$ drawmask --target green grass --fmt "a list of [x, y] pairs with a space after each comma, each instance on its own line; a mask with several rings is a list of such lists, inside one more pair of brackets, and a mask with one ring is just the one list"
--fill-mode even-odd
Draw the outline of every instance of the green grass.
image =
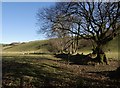
[[[17, 45], [12, 45], [4, 46], [4, 43], [3, 46], [3, 51], [11, 51], [9, 52], [14, 51], [18, 52], [17, 51], [19, 52], [26, 51], [37, 51], [35, 50], [41, 51], [43, 48], [43, 52], [44, 50], [48, 50], [48, 48], [52, 47], [48, 44], [50, 43], [48, 42], [52, 40], [39, 40], [41, 41], [36, 41], [26, 42], [25, 44], [23, 43], [24, 44], [21, 43]], [[118, 45], [118, 38], [114, 38], [113, 40], [108, 43], [108, 44], [104, 46], [105, 51], [107, 51], [109, 49], [113, 51], [117, 51]], [[87, 41], [82, 39], [82, 40], [79, 41], [80, 43], [81, 48], [78, 50], [83, 51], [87, 51], [92, 49], [92, 46], [90, 41]], [[81, 46], [86, 45], [83, 47]]]
[[[43, 54], [52, 53], [48, 50], [53, 48], [54, 50], [54, 47], [50, 46], [49, 43], [50, 40], [41, 40], [39, 41], [35, 41], [27, 42], [24, 44], [13, 45], [3, 46], [3, 56], [6, 55], [11, 55], [9, 54], [14, 55], [21, 55], [31, 53], [39, 53]], [[104, 50], [108, 58], [111, 58], [118, 59], [118, 38], [116, 38], [114, 39], [108, 43], [108, 44], [104, 46]], [[91, 48], [92, 50], [92, 45], [90, 45], [90, 41], [88, 41], [80, 40], [80, 45], [85, 45], [85, 47], [81, 47], [78, 51], [78, 53], [82, 53], [87, 54], [91, 52], [92, 51]]]
[[24, 44], [22, 44], [7, 46], [3, 47], [3, 51], [10, 52], [8, 51], [13, 52], [17, 52], [30, 51], [40, 51], [44, 50], [45, 51], [48, 46], [47, 45], [47, 40], [42, 40], [40, 41], [34, 41], [28, 42]]

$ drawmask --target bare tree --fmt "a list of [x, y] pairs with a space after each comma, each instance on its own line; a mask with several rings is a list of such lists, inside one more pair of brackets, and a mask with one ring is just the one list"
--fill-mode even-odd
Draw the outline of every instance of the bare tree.
[[[103, 50], [103, 46], [113, 39], [118, 33], [118, 32], [120, 29], [120, 2], [112, 2], [106, 3], [108, 2], [103, 3], [103, 2], [96, 3], [92, 2], [93, 3], [87, 2], [89, 3], [77, 3], [76, 7], [79, 7], [73, 12], [68, 14], [72, 15], [75, 14], [76, 14], [80, 16], [81, 17], [81, 21], [79, 23], [75, 22], [75, 23], [79, 24], [77, 25], [79, 29], [77, 30], [80, 30], [80, 33], [77, 34], [79, 35], [85, 39], [92, 39], [96, 45], [96, 48], [94, 50], [96, 54], [97, 52], [97, 59], [99, 62], [103, 62], [103, 59], [107, 59], [106, 58], [105, 54]], [[74, 33], [77, 33], [75, 32], [71, 31]], [[108, 62], [106, 61], [105, 61], [106, 63]]]
[[[73, 37], [69, 37], [73, 35], [74, 34], [69, 31], [64, 29], [70, 29], [71, 27], [72, 22], [70, 22], [70, 21], [72, 18], [71, 16], [71, 19], [68, 15], [68, 18], [67, 15], [64, 19], [64, 15], [63, 12], [66, 13], [64, 12], [68, 10], [67, 9], [71, 3], [69, 2], [64, 3], [60, 2], [62, 3], [56, 3], [56, 6], [55, 6], [48, 8], [44, 8], [41, 12], [41, 10], [37, 12], [38, 25], [42, 25], [40, 24], [38, 24], [42, 22], [40, 21], [43, 20], [43, 24], [41, 24], [44, 26], [40, 27], [40, 28], [39, 32], [41, 33], [42, 32], [46, 33], [48, 36], [49, 37], [56, 37], [61, 39], [58, 39], [58, 43], [59, 42], [56, 47], [57, 47], [59, 43], [59, 47], [62, 47], [60, 48], [59, 48], [61, 52], [65, 51], [70, 52], [75, 52], [77, 51], [73, 49], [76, 47], [74, 47], [75, 45]], [[64, 8], [65, 7], [67, 8]], [[69, 23], [68, 21], [69, 20]]]
[[[120, 2], [66, 2], [62, 3], [56, 3], [56, 6], [54, 7], [49, 8], [49, 10], [47, 9], [43, 10], [47, 13], [45, 14], [42, 13], [44, 17], [45, 20], [46, 18], [48, 24], [47, 26], [43, 26], [45, 31], [45, 28], [52, 32], [54, 33], [58, 33], [54, 30], [61, 31], [63, 32], [59, 32], [61, 35], [61, 33], [65, 33], [68, 35], [72, 34], [77, 41], [81, 38], [81, 37], [85, 39], [94, 41], [95, 47], [96, 48], [92, 50], [97, 54], [97, 56], [96, 60], [98, 60], [98, 62], [103, 62], [104, 60], [102, 59], [106, 59], [106, 56], [103, 50], [103, 46], [105, 45], [115, 37], [118, 33], [120, 29]], [[39, 17], [40, 17], [39, 13], [38, 16]], [[107, 59], [105, 62], [107, 63]]]

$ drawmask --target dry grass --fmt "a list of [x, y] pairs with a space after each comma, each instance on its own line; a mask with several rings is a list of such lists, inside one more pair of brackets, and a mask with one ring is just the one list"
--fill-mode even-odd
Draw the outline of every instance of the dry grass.
[[[39, 55], [32, 55], [34, 54], [28, 55], [23, 55], [17, 54], [16, 57], [14, 53], [14, 55], [9, 53], [9, 55], [5, 56], [4, 54], [3, 59], [3, 82], [4, 86], [15, 88], [18, 88], [19, 86], [20, 81], [21, 77], [29, 77], [26, 79], [24, 81], [24, 88], [30, 88], [32, 87], [27, 87], [31, 85], [35, 87], [33, 88], [40, 88], [53, 87], [57, 87], [61, 88], [66, 87], [73, 88], [86, 87], [93, 88], [91, 87], [96, 87], [96, 85], [99, 87], [106, 87], [106, 85], [110, 86], [114, 85], [114, 88], [116, 87], [117, 88], [119, 82], [112, 79], [110, 79], [108, 75], [109, 71], [114, 71], [118, 66], [117, 61], [112, 61], [111, 60], [110, 65], [98, 65], [94, 66], [88, 65], [84, 65], [70, 64], [65, 61], [61, 58], [57, 58], [53, 56], [55, 55], [45, 55], [47, 54]], [[29, 78], [32, 78], [32, 80], [29, 84], [26, 80]]]
[[118, 56], [119, 53], [117, 52], [106, 52], [107, 59], [108, 58], [115, 60], [120, 60], [120, 58]]

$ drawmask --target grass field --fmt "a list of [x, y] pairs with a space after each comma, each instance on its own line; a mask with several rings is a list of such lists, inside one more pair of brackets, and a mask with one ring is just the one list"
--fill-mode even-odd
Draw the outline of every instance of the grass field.
[[[115, 87], [113, 88], [117, 88], [119, 82], [114, 81], [114, 79], [110, 79], [108, 75], [109, 73], [109, 71], [114, 71], [118, 66], [117, 62], [116, 61], [112, 62], [110, 62], [110, 65], [99, 65], [95, 66], [89, 65], [83, 65], [69, 64], [61, 58], [57, 58], [53, 55], [20, 55], [18, 56], [3, 56], [3, 67], [2, 65], [3, 73], [3, 85], [8, 87], [11, 88], [17, 88], [21, 85], [25, 87], [22, 88], [45, 88], [54, 87], [61, 88], [66, 87], [73, 88], [86, 87], [92, 88], [96, 86], [100, 87], [113, 86]], [[21, 81], [24, 81], [22, 84]], [[92, 81], [92, 85], [91, 83]], [[110, 84], [111, 83], [113, 84]], [[32, 86], [34, 87], [31, 87]]]
[[[53, 48], [55, 47], [51, 47], [49, 44], [49, 41], [51, 40], [41, 40], [39, 41], [34, 41], [23, 43], [22, 43], [15, 45], [10, 45], [4, 46], [3, 44], [3, 52], [2, 50], [3, 55], [7, 55], [11, 54], [13, 55], [22, 54], [37, 53], [42, 53], [40, 54], [45, 53], [50, 53], [52, 52], [48, 50], [51, 48]], [[105, 46], [104, 45], [104, 50], [108, 58], [119, 59], [118, 56], [118, 52], [119, 54], [118, 49], [118, 38], [116, 38], [114, 39]], [[84, 42], [84, 40], [79, 41], [82, 42], [79, 44], [87, 46], [79, 49], [78, 52], [78, 53], [82, 54], [81, 53], [87, 54], [91, 52], [92, 46], [93, 45], [88, 44], [90, 45], [86, 45], [87, 43], [89, 43], [89, 41], [87, 42]]]
[[[116, 42], [117, 40], [115, 39], [108, 45], [106, 47], [106, 54], [109, 59], [109, 65], [101, 64], [93, 66], [93, 65], [80, 64], [81, 62], [80, 57], [74, 57], [75, 55], [71, 56], [75, 58], [74, 59], [66, 57], [62, 58], [63, 57], [58, 57], [52, 53], [48, 51], [49, 46], [48, 43], [49, 40], [38, 41], [34, 41], [22, 44], [5, 46], [3, 47], [2, 58], [2, 70], [3, 88], [52, 88], [87, 88], [85, 87], [92, 88], [97, 88], [95, 87], [103, 88], [110, 87], [119, 88], [120, 80], [116, 78], [116, 76], [114, 72], [118, 67], [119, 65], [118, 50], [117, 48], [118, 46]], [[79, 54], [83, 53], [85, 55], [91, 52], [90, 47], [90, 45], [79, 50]], [[107, 51], [109, 48], [110, 50], [111, 51]], [[80, 62], [79, 64], [75, 62]], [[34, 54], [34, 53], [38, 53], [39, 54]]]

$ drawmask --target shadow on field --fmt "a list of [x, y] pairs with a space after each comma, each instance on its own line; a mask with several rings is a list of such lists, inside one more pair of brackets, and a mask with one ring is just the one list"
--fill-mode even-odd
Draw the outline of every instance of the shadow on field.
[[71, 75], [71, 73], [67, 73], [66, 69], [61, 68], [56, 66], [45, 63], [41, 63], [37, 65], [33, 64], [31, 64], [32, 62], [31, 60], [31, 63], [27, 63], [27, 60], [26, 62], [24, 61], [17, 61], [17, 59], [15, 60], [11, 59], [13, 60], [7, 60], [3, 59], [2, 66], [3, 64], [2, 69], [2, 88], [54, 88], [58, 87], [60, 88], [68, 86], [69, 88], [73, 88], [73, 86], [83, 86], [84, 81], [82, 80], [84, 79], [76, 76]]
[[120, 80], [120, 65], [116, 70], [109, 72], [108, 76], [112, 79], [115, 79]]
[[87, 65], [90, 60], [91, 62], [91, 58], [89, 57], [87, 56], [89, 55], [80, 54], [72, 55], [66, 54], [62, 53], [64, 54], [56, 54], [55, 57], [60, 58], [63, 60], [68, 61], [66, 62], [70, 62], [70, 64], [84, 65]]
[[[48, 86], [53, 86], [52, 82], [54, 82], [54, 81], [59, 83], [60, 82], [64, 81], [56, 77], [56, 74], [52, 73], [52, 74], [48, 71], [47, 71], [43, 68], [47, 66], [44, 66], [48, 64], [39, 65], [39, 67], [32, 65], [28, 63], [21, 63], [13, 61], [3, 61], [2, 72], [2, 81], [3, 79], [2, 85], [3, 87], [1, 88], [34, 88], [32, 87], [41, 88], [46, 88], [47, 86], [50, 87]], [[55, 68], [57, 67], [51, 66]], [[57, 69], [59, 69], [58, 67]]]
[[[12, 58], [6, 58], [8, 59], [3, 58], [2, 67], [2, 84], [2, 88], [87, 88], [85, 87], [94, 88], [92, 87], [96, 88], [97, 87], [102, 88], [108, 84], [111, 85], [113, 85], [113, 82], [109, 82], [109, 83], [105, 81], [93, 79], [91, 78], [86, 78], [87, 74], [85, 77], [83, 77], [80, 75], [76, 75], [72, 73], [70, 73], [70, 71], [65, 68], [62, 68], [53, 64], [47, 63], [43, 63], [40, 61], [41, 59], [35, 58], [28, 58], [24, 57], [17, 59], [19, 58], [12, 57], [14, 58], [10, 57]], [[41, 62], [38, 64], [35, 63], [39, 62], [39, 61]], [[115, 87], [113, 88], [118, 88], [116, 87]], [[37, 61], [32, 61], [35, 60]], [[29, 59], [29, 63], [28, 61]], [[19, 60], [20, 59], [22, 60]]]

